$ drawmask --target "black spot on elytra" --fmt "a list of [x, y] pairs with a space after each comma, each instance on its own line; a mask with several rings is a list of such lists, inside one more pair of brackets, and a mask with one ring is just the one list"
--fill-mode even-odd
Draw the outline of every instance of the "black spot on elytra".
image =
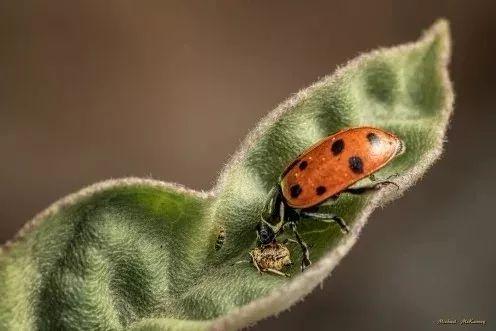
[[296, 198], [301, 194], [302, 190], [300, 186], [301, 185], [296, 184], [294, 185], [292, 185], [290, 189], [290, 194], [292, 198]]
[[375, 133], [371, 132], [369, 133], [368, 133], [366, 137], [367, 137], [368, 141], [373, 145], [379, 143], [380, 141], [380, 139]]
[[316, 194], [320, 196], [321, 195], [325, 193], [326, 192], [326, 188], [323, 186], [318, 186], [316, 189]]
[[299, 169], [302, 170], [306, 169], [306, 168], [308, 164], [308, 162], [304, 160], [305, 161], [302, 161], [299, 165]]
[[335, 156], [339, 154], [343, 151], [344, 147], [344, 141], [341, 139], [339, 139], [332, 143], [331, 150], [332, 152]]
[[361, 158], [357, 156], [353, 156], [349, 158], [349, 166], [352, 172], [359, 174], [359, 173], [363, 173], [363, 163]]

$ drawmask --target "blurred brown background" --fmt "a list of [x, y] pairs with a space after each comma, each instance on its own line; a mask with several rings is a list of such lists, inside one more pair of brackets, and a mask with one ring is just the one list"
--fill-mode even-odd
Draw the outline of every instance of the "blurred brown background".
[[439, 16], [450, 19], [455, 44], [451, 68], [457, 96], [455, 111], [444, 156], [416, 187], [399, 200], [373, 215], [359, 242], [323, 285], [290, 311], [259, 323], [254, 330], [294, 330], [308, 328], [315, 330], [417, 330], [461, 328], [435, 325], [439, 318], [470, 318], [487, 320], [486, 330], [496, 329], [495, 195], [495, 97], [496, 6], [491, 1], [378, 1], [363, 3], [352, 1], [305, 2], [269, 1], [166, 2], [162, 1], [46, 1], [0, 1], [0, 206], [0, 242], [9, 239], [24, 222], [59, 198], [94, 182], [113, 177], [144, 176], [181, 183], [196, 189], [208, 190], [238, 144], [259, 119], [284, 99], [363, 51], [413, 40]]

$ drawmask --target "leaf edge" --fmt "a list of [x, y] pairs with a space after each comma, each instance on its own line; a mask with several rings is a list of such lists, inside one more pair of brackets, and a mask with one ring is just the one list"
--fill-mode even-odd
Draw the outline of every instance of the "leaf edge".
[[175, 191], [181, 193], [190, 195], [198, 198], [205, 199], [213, 196], [212, 191], [197, 191], [186, 187], [180, 184], [161, 181], [149, 178], [128, 177], [104, 180], [90, 185], [63, 197], [51, 204], [42, 211], [37, 214], [30, 220], [23, 225], [17, 232], [12, 239], [8, 240], [0, 246], [0, 258], [4, 254], [9, 252], [17, 243], [21, 241], [42, 222], [58, 212], [62, 209], [75, 204], [93, 195], [110, 189], [137, 186], [145, 186], [149, 187]]

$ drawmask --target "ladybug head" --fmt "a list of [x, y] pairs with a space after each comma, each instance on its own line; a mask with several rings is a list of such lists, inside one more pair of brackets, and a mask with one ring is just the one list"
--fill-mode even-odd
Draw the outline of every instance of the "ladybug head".
[[275, 237], [275, 233], [269, 225], [262, 221], [256, 227], [258, 239], [262, 245], [267, 245], [274, 241]]

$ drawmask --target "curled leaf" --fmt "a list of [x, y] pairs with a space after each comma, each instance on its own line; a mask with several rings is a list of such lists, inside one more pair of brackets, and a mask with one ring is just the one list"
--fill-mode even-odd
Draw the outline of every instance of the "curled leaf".
[[[215, 188], [209, 193], [194, 192], [179, 186], [152, 180], [130, 178], [99, 183], [58, 201], [25, 226], [14, 240], [3, 246], [0, 256], [0, 328], [21, 330], [74, 328], [89, 329], [164, 329], [171, 330], [212, 329], [219, 330], [239, 328], [286, 309], [307, 294], [328, 275], [355, 242], [370, 213], [378, 206], [398, 196], [415, 182], [440, 155], [445, 132], [452, 107], [453, 97], [447, 71], [450, 43], [447, 22], [439, 21], [417, 42], [387, 49], [381, 49], [361, 56], [285, 102], [265, 118], [248, 137], [223, 171]], [[236, 263], [248, 259], [248, 253], [256, 244], [255, 227], [270, 189], [277, 185], [281, 172], [296, 156], [318, 140], [343, 128], [367, 125], [385, 129], [398, 135], [405, 142], [406, 152], [376, 174], [383, 179], [394, 174], [401, 190], [387, 187], [375, 193], [360, 196], [342, 195], [333, 206], [322, 206], [345, 218], [352, 230], [344, 236], [334, 224], [301, 223], [300, 231], [311, 247], [312, 267], [301, 273], [297, 264], [288, 270], [290, 278], [258, 274], [250, 263]], [[294, 261], [299, 261], [300, 253], [297, 247], [289, 246]], [[216, 245], [221, 230], [225, 235], [224, 245]]]

